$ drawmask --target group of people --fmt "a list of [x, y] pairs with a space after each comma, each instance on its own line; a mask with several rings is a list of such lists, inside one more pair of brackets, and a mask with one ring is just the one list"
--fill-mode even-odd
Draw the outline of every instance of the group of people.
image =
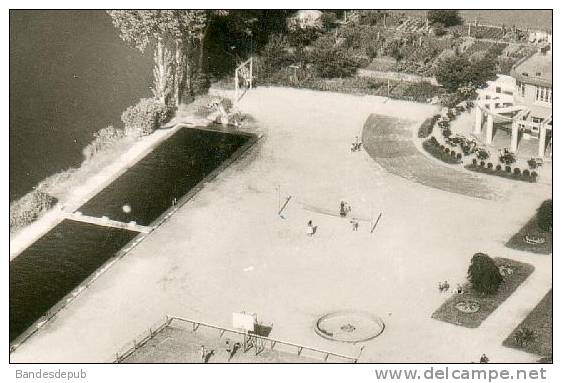
[[[228, 337], [225, 341], [225, 350], [228, 357], [228, 361], [230, 361], [236, 353], [242, 346], [240, 342], [232, 342]], [[210, 358], [210, 357], [214, 355], [215, 351], [214, 349], [207, 349], [204, 345], [200, 345], [200, 355], [202, 363], [208, 363]]]
[[[351, 206], [346, 202], [342, 200], [340, 203], [339, 213], [340, 217], [345, 218], [351, 211]], [[311, 237], [316, 233], [317, 226], [314, 226], [312, 220], [309, 220], [307, 224], [307, 235]], [[359, 221], [355, 218], [350, 219], [351, 226], [353, 231], [358, 231], [359, 225]]]
[[[450, 286], [447, 280], [438, 283], [438, 288], [439, 292], [444, 293], [448, 292], [450, 288]], [[454, 293], [461, 294], [463, 294], [464, 291], [462, 286], [461, 285], [457, 283], [457, 285], [454, 291]]]

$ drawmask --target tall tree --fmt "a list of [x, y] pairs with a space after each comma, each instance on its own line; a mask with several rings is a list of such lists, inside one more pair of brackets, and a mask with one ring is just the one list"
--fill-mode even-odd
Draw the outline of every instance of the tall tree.
[[495, 294], [498, 290], [500, 285], [503, 281], [503, 278], [498, 267], [492, 258], [490, 258], [487, 254], [481, 253], [477, 253], [473, 255], [468, 271], [468, 277], [475, 291], [486, 295]]
[[[194, 47], [198, 44], [201, 51], [208, 26], [212, 15], [220, 15], [221, 11], [191, 10], [127, 10], [125, 11], [108, 11], [115, 27], [119, 29], [121, 38], [127, 43], [143, 52], [148, 46], [153, 46], [155, 50], [154, 86], [153, 91], [156, 97], [163, 103], [169, 103], [172, 99], [177, 106], [181, 102], [182, 94], [192, 94], [193, 80], [194, 73], [200, 73], [201, 59], [195, 61], [193, 57], [195, 53]], [[202, 57], [204, 53], [200, 52], [198, 56]], [[193, 68], [194, 64], [200, 68]]]

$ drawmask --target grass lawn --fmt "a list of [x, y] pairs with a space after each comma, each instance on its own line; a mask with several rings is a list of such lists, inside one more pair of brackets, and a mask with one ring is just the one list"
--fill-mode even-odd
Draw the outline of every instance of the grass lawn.
[[[533, 310], [506, 339], [503, 343], [504, 346], [519, 349], [548, 358], [552, 358], [552, 346], [553, 310], [552, 291], [551, 289]], [[536, 336], [535, 340], [523, 346], [517, 343], [515, 339], [516, 332], [522, 328], [526, 328], [532, 330]]]
[[[504, 276], [504, 280], [496, 294], [488, 296], [484, 296], [473, 291], [469, 282], [463, 286], [464, 294], [454, 294], [437, 310], [432, 314], [432, 318], [446, 322], [470, 328], [476, 328], [517, 289], [517, 287], [535, 270], [532, 265], [515, 261], [510, 259], [500, 258], [495, 258], [494, 260], [498, 266], [508, 266], [513, 270], [512, 274]], [[460, 301], [477, 302], [480, 306], [479, 310], [474, 313], [465, 313], [458, 310], [456, 306]]]
[[[552, 232], [543, 232], [538, 226], [536, 218], [534, 215], [519, 231], [519, 232], [512, 236], [506, 244], [506, 247], [519, 250], [542, 254], [548, 254], [552, 253], [553, 243], [553, 239]], [[525, 241], [525, 235], [545, 237], [545, 243], [541, 244], [530, 244]]]

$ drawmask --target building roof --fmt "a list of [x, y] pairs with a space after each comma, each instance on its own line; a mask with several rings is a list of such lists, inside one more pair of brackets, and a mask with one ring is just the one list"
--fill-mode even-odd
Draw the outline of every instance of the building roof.
[[552, 54], [548, 52], [543, 53], [539, 51], [532, 55], [520, 61], [514, 65], [511, 71], [511, 75], [519, 81], [535, 85], [550, 87], [552, 87]]
[[531, 113], [530, 113], [533, 117], [537, 117], [545, 119], [552, 116], [552, 108], [544, 106], [536, 105], [529, 105], [528, 107]]

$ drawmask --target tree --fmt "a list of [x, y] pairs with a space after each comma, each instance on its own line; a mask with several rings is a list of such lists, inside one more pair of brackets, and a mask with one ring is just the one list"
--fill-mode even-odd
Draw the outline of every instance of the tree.
[[468, 271], [468, 277], [475, 291], [487, 295], [496, 293], [500, 285], [504, 281], [498, 267], [493, 260], [487, 254], [481, 253], [477, 253], [473, 255]]
[[441, 23], [434, 23], [432, 27], [434, 35], [438, 37], [442, 36], [446, 34], [446, 30], [444, 25]]
[[356, 72], [359, 66], [358, 62], [352, 58], [348, 52], [339, 48], [333, 48], [331, 49], [323, 49], [317, 50], [313, 53], [312, 58], [316, 72], [321, 78], [348, 77], [353, 76]]
[[[127, 10], [125, 11], [108, 11], [114, 25], [120, 32], [121, 38], [127, 43], [143, 52], [148, 47], [154, 47], [155, 51], [154, 85], [153, 91], [158, 100], [164, 104], [169, 104], [172, 99], [177, 106], [180, 102], [185, 88], [192, 94], [193, 82], [192, 76], [201, 74], [205, 36], [211, 19], [216, 15], [222, 15], [226, 11], [186, 10]], [[198, 60], [194, 60], [196, 45], [199, 50]]]
[[262, 65], [261, 70], [266, 77], [291, 64], [291, 58], [287, 50], [289, 46], [286, 35], [276, 35], [271, 37], [269, 42], [263, 48], [260, 55]]
[[540, 228], [544, 231], [551, 231], [553, 223], [553, 208], [552, 199], [544, 201], [540, 206], [537, 212], [537, 223]]
[[125, 42], [143, 52], [149, 46], [154, 44], [156, 46], [155, 53], [155, 83], [153, 90], [156, 98], [163, 104], [167, 103], [169, 94], [163, 93], [163, 90], [169, 89], [167, 82], [171, 80], [168, 76], [169, 72], [168, 67], [169, 56], [166, 51], [165, 43], [166, 35], [163, 23], [161, 23], [161, 11], [151, 10], [132, 10], [124, 11], [108, 11], [114, 25], [120, 32], [120, 36]]
[[386, 47], [385, 48], [386, 54], [398, 61], [399, 61], [403, 58], [403, 54], [401, 49], [402, 45], [402, 44], [401, 40], [397, 39], [396, 39], [389, 41]]
[[462, 24], [462, 20], [457, 10], [429, 10], [427, 16], [430, 24], [433, 25], [439, 23], [446, 27], [448, 27]]
[[438, 82], [448, 91], [453, 92], [461, 87], [470, 86], [477, 88], [484, 86], [488, 80], [492, 80], [496, 77], [495, 70], [495, 62], [493, 57], [486, 55], [483, 58], [471, 60], [467, 57], [463, 55], [450, 57], [442, 61], [437, 68], [435, 76]]

